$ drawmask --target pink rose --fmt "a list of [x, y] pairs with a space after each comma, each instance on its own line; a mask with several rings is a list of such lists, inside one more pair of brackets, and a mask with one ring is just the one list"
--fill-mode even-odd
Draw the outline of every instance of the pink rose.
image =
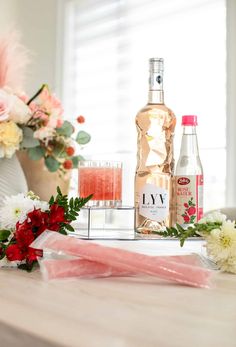
[[0, 90], [0, 122], [7, 120], [9, 117], [9, 110], [11, 105], [10, 104], [10, 99], [8, 95], [4, 90]]
[[3, 121], [7, 120], [9, 117], [9, 113], [8, 115], [9, 110], [7, 102], [5, 100], [1, 100], [0, 98], [0, 122]]
[[26, 105], [29, 100], [29, 96], [27, 94], [23, 93], [17, 96], [20, 98]]

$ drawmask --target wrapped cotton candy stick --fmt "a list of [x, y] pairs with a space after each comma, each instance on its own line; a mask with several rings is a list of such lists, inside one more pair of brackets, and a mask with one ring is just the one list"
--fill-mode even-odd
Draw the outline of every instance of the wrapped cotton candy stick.
[[34, 248], [51, 250], [59, 252], [63, 252], [70, 255], [97, 262], [119, 269], [120, 271], [137, 272], [141, 274], [146, 274], [159, 277], [168, 280], [191, 286], [209, 288], [209, 280], [211, 273], [209, 270], [194, 266], [187, 265], [180, 262], [174, 262], [165, 257], [155, 257], [142, 254], [121, 249], [99, 245], [90, 241], [78, 239], [62, 235], [54, 232], [46, 231], [30, 245]]
[[[113, 267], [100, 263], [79, 258], [71, 259], [53, 259], [43, 259], [39, 261], [41, 271], [45, 280], [59, 279], [66, 278], [87, 278], [110, 277], [110, 276], [117, 277], [134, 276], [139, 274], [138, 272], [126, 271], [121, 271]], [[195, 254], [189, 254], [191, 255], [169, 256], [167, 257], [173, 261], [179, 261], [182, 263], [195, 266], [201, 266], [202, 262], [199, 256]]]
[[122, 277], [126, 276], [130, 276], [135, 275], [130, 272], [126, 271], [121, 271], [110, 266], [96, 262], [91, 261], [84, 259], [79, 258], [75, 259], [45, 259], [39, 260], [40, 268], [42, 272], [44, 280], [47, 280], [77, 277], [78, 278], [94, 278], [116, 276]]

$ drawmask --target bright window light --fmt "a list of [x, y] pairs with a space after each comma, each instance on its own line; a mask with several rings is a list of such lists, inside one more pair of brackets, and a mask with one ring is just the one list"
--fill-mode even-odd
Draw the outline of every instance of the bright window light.
[[136, 141], [135, 114], [147, 103], [148, 81], [148, 59], [155, 56], [164, 58], [165, 68], [164, 76], [165, 104], [173, 110], [177, 117], [177, 123], [175, 141], [175, 158], [178, 159], [182, 130], [180, 124], [182, 114], [197, 114], [199, 119], [198, 138], [205, 179], [205, 190], [204, 199], [205, 211], [225, 206], [226, 175], [226, 7], [225, 0], [75, 0], [65, 2], [65, 44], [63, 98], [67, 114], [74, 116], [82, 114], [86, 117], [85, 129], [92, 135], [92, 141], [84, 150], [84, 155], [93, 159], [111, 159], [122, 160], [124, 164], [123, 200], [125, 204], [133, 205], [133, 185], [136, 161]]

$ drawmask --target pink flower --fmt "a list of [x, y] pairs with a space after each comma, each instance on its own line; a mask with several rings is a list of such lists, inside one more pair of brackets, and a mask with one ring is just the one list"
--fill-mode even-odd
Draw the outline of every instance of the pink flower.
[[44, 121], [47, 121], [48, 119], [48, 115], [44, 113], [44, 112], [39, 109], [34, 113], [33, 118], [36, 119], [40, 119]]
[[36, 112], [39, 108], [39, 107], [36, 103], [32, 101], [29, 105], [29, 107], [32, 112]]
[[46, 126], [41, 128], [40, 128], [34, 132], [34, 138], [35, 138], [42, 141], [47, 140], [51, 140], [53, 137], [55, 133], [55, 130], [53, 128], [47, 127]]
[[13, 92], [9, 89], [0, 89], [0, 121], [7, 120], [11, 120], [16, 123], [23, 124], [27, 122], [30, 118], [31, 117], [31, 113], [29, 108], [19, 97], [12, 93]]
[[63, 120], [62, 119], [58, 119], [57, 122], [57, 126], [55, 127], [60, 128], [62, 126], [63, 122]]
[[18, 96], [26, 105], [29, 99], [28, 95], [24, 93]]
[[50, 113], [56, 114], [59, 116], [61, 116], [63, 112], [63, 110], [62, 105], [60, 101], [54, 94], [50, 94], [49, 90], [46, 88], [45, 87], [40, 95], [40, 98], [44, 107], [48, 113], [52, 114]]
[[0, 90], [0, 122], [7, 120], [9, 118], [10, 100], [6, 92], [2, 90]]
[[8, 119], [9, 117], [8, 110], [9, 112], [8, 107], [7, 103], [4, 100], [0, 100], [0, 121], [4, 121]]

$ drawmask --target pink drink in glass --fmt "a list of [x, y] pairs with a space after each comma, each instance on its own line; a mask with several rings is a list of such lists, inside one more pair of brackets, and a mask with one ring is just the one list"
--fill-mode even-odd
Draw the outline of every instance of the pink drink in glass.
[[81, 162], [79, 168], [79, 193], [80, 197], [85, 197], [91, 194], [93, 194], [92, 200], [90, 204], [94, 205], [105, 206], [116, 204], [121, 202], [122, 198], [122, 172], [121, 163], [115, 162], [91, 162]]

